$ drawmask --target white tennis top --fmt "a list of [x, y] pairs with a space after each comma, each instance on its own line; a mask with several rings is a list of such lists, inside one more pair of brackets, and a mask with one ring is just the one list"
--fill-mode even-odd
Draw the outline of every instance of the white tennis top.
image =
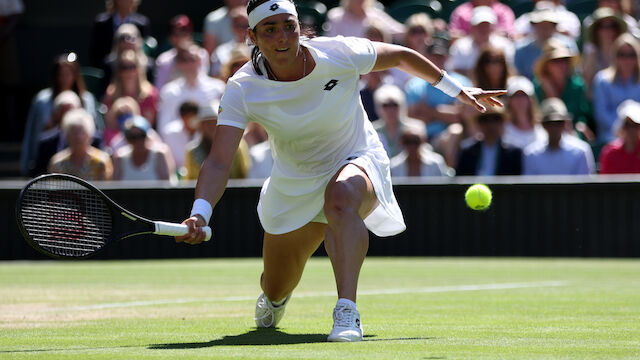
[[292, 231], [323, 215], [324, 191], [330, 179], [343, 165], [352, 162], [364, 168], [373, 183], [380, 205], [365, 221], [368, 228], [378, 236], [387, 236], [399, 233], [405, 229], [403, 218], [392, 191], [388, 157], [362, 106], [358, 90], [359, 75], [370, 72], [376, 62], [376, 52], [372, 42], [366, 39], [339, 36], [334, 38], [322, 37], [305, 40], [302, 44], [308, 49], [316, 64], [312, 72], [300, 80], [289, 82], [274, 81], [256, 73], [250, 63], [245, 64], [229, 81], [221, 101], [218, 124], [244, 128], [250, 120], [260, 123], [268, 133], [274, 160], [271, 176], [264, 182], [258, 206], [258, 214], [266, 232], [280, 234]]

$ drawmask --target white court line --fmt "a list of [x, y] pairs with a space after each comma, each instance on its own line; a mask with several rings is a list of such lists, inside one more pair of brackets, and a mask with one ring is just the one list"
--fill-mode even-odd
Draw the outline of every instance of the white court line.
[[[517, 283], [502, 283], [471, 285], [436, 286], [432, 287], [412, 288], [397, 288], [378, 290], [364, 290], [358, 291], [358, 295], [390, 295], [416, 293], [436, 293], [453, 292], [472, 291], [495, 290], [546, 287], [558, 287], [567, 285], [568, 281], [545, 281], [541, 282]], [[106, 303], [82, 306], [77, 306], [58, 308], [44, 309], [45, 312], [56, 311], [79, 311], [149, 306], [158, 305], [213, 302], [231, 302], [254, 301], [257, 296], [231, 296], [229, 297], [168, 299], [154, 300]], [[295, 298], [334, 296], [337, 296], [335, 291], [328, 292], [296, 293]]]

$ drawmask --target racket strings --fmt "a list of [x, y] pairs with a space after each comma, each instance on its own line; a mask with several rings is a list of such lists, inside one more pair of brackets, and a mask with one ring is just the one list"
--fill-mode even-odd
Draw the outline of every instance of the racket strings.
[[21, 214], [24, 227], [34, 242], [43, 249], [56, 255], [73, 257], [84, 256], [92, 253], [104, 246], [111, 233], [112, 223], [111, 213], [104, 200], [100, 195], [78, 183], [69, 180], [57, 178], [49, 178], [36, 182], [24, 192]]

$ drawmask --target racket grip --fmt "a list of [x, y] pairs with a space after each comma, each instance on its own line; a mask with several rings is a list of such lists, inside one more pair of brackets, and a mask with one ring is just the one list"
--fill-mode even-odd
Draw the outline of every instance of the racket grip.
[[[167, 222], [159, 221], [154, 221], [155, 229], [154, 234], [161, 235], [176, 236], [180, 236], [188, 234], [188, 225]], [[212, 230], [208, 225], [202, 228], [206, 234], [205, 241], [209, 241], [212, 235]]]

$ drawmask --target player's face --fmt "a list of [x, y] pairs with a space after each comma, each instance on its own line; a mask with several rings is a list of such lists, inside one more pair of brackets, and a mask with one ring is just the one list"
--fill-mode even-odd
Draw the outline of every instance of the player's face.
[[271, 66], [286, 66], [291, 64], [297, 57], [299, 50], [299, 45], [300, 29], [297, 18], [290, 14], [278, 14], [266, 18], [256, 25], [255, 29], [249, 31], [249, 35], [254, 44], [256, 44], [268, 61]]

